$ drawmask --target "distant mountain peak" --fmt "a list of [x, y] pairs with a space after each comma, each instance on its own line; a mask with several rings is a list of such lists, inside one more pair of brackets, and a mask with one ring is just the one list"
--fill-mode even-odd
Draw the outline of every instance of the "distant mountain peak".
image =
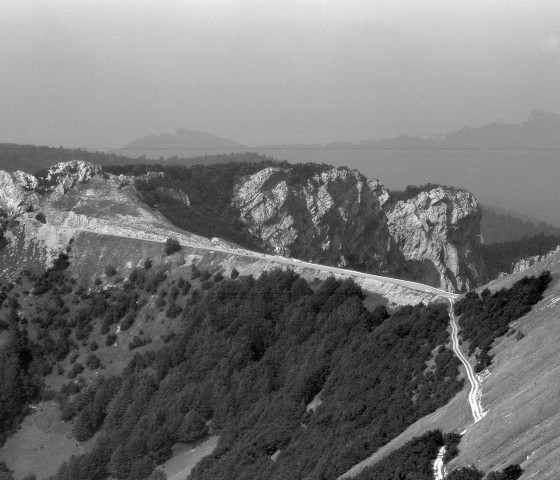
[[172, 156], [183, 157], [190, 157], [212, 153], [210, 154], [228, 153], [250, 148], [231, 140], [220, 137], [210, 132], [202, 132], [183, 128], [179, 128], [174, 134], [166, 133], [155, 134], [139, 138], [132, 141], [117, 151], [119, 153], [131, 156], [144, 156], [155, 159], [162, 157], [168, 157]]

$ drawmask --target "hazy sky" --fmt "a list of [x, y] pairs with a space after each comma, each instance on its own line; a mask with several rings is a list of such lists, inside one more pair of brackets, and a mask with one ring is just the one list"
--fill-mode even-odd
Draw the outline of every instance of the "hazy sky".
[[2, 0], [0, 4], [0, 83], [2, 99], [0, 111], [0, 141], [100, 148], [118, 147], [139, 136], [185, 128], [212, 132], [244, 143], [303, 142], [373, 139], [401, 133], [427, 134], [498, 121], [521, 122], [533, 108], [560, 112], [560, 0], [413, 0], [405, 1], [391, 0], [279, 0], [159, 1]]

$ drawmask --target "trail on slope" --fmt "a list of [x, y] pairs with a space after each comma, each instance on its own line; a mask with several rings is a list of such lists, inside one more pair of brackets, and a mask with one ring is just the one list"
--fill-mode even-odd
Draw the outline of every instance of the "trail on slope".
[[453, 300], [449, 298], [450, 308], [450, 320], [452, 331], [452, 339], [453, 349], [456, 355], [464, 365], [471, 386], [468, 397], [468, 401], [472, 412], [474, 424], [483, 418], [484, 414], [479, 398], [480, 388], [480, 384], [470, 363], [462, 352], [460, 348], [458, 336], [458, 327], [453, 310]]

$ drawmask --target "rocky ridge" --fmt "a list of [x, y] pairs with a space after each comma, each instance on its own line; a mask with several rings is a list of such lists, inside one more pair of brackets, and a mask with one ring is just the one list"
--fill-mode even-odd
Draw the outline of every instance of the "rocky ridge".
[[274, 253], [337, 266], [349, 266], [371, 272], [410, 278], [451, 291], [465, 291], [480, 285], [484, 277], [484, 266], [478, 250], [483, 245], [480, 233], [481, 208], [472, 193], [462, 190], [435, 186], [410, 198], [396, 201], [380, 181], [366, 178], [356, 170], [336, 168], [301, 179], [289, 168], [270, 167], [240, 180], [234, 190], [233, 204], [239, 211], [242, 220], [253, 235], [260, 238], [265, 248]]
[[[231, 204], [250, 234], [261, 242], [263, 249], [269, 253], [333, 266], [353, 268], [371, 273], [415, 280], [455, 292], [467, 290], [481, 284], [484, 271], [477, 249], [482, 245], [479, 230], [481, 211], [476, 199], [467, 191], [433, 186], [408, 198], [393, 196], [377, 179], [368, 179], [356, 170], [344, 168], [321, 168], [312, 173], [297, 167], [273, 166], [238, 179], [233, 189]], [[36, 176], [20, 172], [0, 172], [0, 209], [23, 225], [21, 231], [34, 232], [33, 238], [44, 238], [43, 230], [53, 228], [65, 231], [64, 238], [78, 230], [159, 241], [172, 236], [184, 243], [195, 245], [227, 246], [227, 242], [191, 234], [174, 226], [155, 209], [147, 207], [135, 185], [142, 177], [108, 174], [99, 166], [80, 161], [73, 161], [56, 165]], [[174, 196], [186, 210], [192, 206], [187, 192], [173, 190], [165, 193]], [[59, 241], [49, 249], [55, 252]]]

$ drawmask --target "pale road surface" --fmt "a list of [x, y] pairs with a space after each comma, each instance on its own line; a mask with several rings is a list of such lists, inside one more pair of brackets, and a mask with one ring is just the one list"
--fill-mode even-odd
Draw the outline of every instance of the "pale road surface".
[[453, 310], [453, 301], [449, 298], [450, 306], [450, 321], [452, 329], [452, 337], [453, 349], [456, 355], [462, 362], [466, 370], [468, 378], [471, 384], [471, 388], [468, 397], [468, 401], [472, 412], [473, 418], [475, 423], [482, 419], [484, 415], [479, 398], [480, 388], [480, 384], [477, 379], [474, 371], [468, 359], [465, 357], [460, 348], [458, 336], [458, 327]]
[[[427, 285], [416, 282], [409, 281], [359, 272], [351, 270], [307, 262], [296, 259], [254, 252], [250, 250], [227, 248], [216, 246], [201, 245], [196, 243], [180, 242], [181, 245], [188, 247], [200, 249], [234, 255], [261, 259], [283, 264], [306, 268], [320, 269], [339, 274], [353, 276], [397, 285], [418, 291], [424, 292], [443, 297], [451, 301], [460, 295], [453, 293]], [[146, 239], [140, 232], [139, 235], [118, 233], [117, 232], [111, 233], [100, 232], [93, 229], [79, 228], [57, 227], [61, 229], [76, 231], [81, 231], [103, 235], [107, 235], [135, 239], [157, 243], [164, 243], [164, 241], [156, 239]]]
[[433, 468], [435, 480], [442, 480], [445, 476], [443, 458], [447, 447], [443, 446], [439, 449]]

